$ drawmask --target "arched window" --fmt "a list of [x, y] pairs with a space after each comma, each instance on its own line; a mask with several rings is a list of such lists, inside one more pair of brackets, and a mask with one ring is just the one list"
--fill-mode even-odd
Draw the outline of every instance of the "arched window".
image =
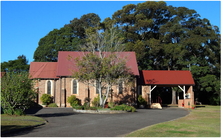
[[123, 92], [123, 82], [121, 82], [123, 81], [119, 82], [119, 88], [118, 86], [119, 89], [118, 94], [122, 94]]
[[47, 94], [51, 94], [49, 95], [53, 96], [53, 84], [52, 80], [47, 80], [45, 83], [45, 93]]
[[71, 94], [78, 94], [78, 91], [79, 87], [78, 89], [79, 85], [78, 80], [74, 79], [71, 81]]
[[47, 83], [47, 94], [50, 94], [51, 96], [51, 82], [49, 80]]
[[139, 85], [138, 88], [138, 95], [142, 95], [142, 86]]
[[73, 94], [77, 94], [77, 80], [73, 80]]

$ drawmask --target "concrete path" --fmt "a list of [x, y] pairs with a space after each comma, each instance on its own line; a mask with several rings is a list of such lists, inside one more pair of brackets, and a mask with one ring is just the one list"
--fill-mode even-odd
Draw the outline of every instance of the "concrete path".
[[43, 118], [49, 122], [47, 124], [39, 127], [12, 134], [6, 135], [12, 137], [14, 136], [19, 137], [116, 137], [116, 136], [120, 137], [133, 131], [155, 124], [175, 119], [186, 116], [189, 112], [187, 110], [179, 108], [163, 108], [162, 110], [152, 109], [137, 109], [136, 113], [109, 114], [86, 114], [74, 113], [71, 108], [44, 108], [35, 112], [31, 112], [29, 113]]

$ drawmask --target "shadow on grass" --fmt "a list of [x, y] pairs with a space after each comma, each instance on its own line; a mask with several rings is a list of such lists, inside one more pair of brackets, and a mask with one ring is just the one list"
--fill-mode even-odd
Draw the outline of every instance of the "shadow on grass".
[[25, 127], [24, 126], [14, 125], [1, 125], [1, 133], [8, 131], [12, 131], [16, 129], [20, 129]]
[[197, 105], [196, 108], [205, 108], [205, 106], [201, 105]]
[[9, 125], [7, 126], [1, 126], [1, 137], [11, 137], [20, 135], [29, 133], [34, 129], [32, 128], [27, 129], [23, 126], [17, 125]]

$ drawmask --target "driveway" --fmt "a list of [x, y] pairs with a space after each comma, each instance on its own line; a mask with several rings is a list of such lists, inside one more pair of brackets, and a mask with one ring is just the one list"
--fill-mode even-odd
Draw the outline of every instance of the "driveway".
[[74, 113], [71, 108], [44, 108], [36, 112], [32, 112], [28, 113], [37, 116], [44, 118], [49, 122], [47, 124], [42, 126], [8, 135], [6, 136], [29, 137], [116, 137], [116, 136], [120, 137], [133, 131], [155, 124], [175, 119], [186, 116], [189, 112], [187, 110], [179, 108], [163, 108], [162, 110], [152, 109], [137, 109], [136, 113], [109, 114], [86, 114]]

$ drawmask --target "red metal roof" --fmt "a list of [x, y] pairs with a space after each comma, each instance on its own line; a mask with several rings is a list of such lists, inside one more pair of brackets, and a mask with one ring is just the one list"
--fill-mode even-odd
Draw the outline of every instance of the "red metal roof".
[[[74, 65], [74, 59], [77, 57], [81, 58], [86, 53], [82, 52], [64, 51], [59, 51], [58, 55], [58, 59], [57, 74], [55, 75], [60, 76], [72, 76], [72, 72], [75, 71], [79, 71], [75, 63]], [[138, 75], [139, 77], [139, 73], [136, 59], [135, 52], [121, 52], [120, 54], [119, 52], [120, 58], [123, 58], [127, 57], [126, 60], [126, 66], [129, 67], [134, 75]], [[72, 57], [72, 60], [68, 60], [68, 57]], [[107, 56], [109, 53], [111, 52], [107, 52]]]
[[32, 79], [37, 78], [59, 78], [57, 77], [56, 77], [57, 67], [57, 62], [31, 62], [30, 67], [29, 74], [31, 78]]
[[172, 71], [160, 70], [144, 70], [140, 71], [140, 78], [138, 78], [138, 85], [195, 85], [195, 84], [190, 71], [178, 71], [170, 70]]

